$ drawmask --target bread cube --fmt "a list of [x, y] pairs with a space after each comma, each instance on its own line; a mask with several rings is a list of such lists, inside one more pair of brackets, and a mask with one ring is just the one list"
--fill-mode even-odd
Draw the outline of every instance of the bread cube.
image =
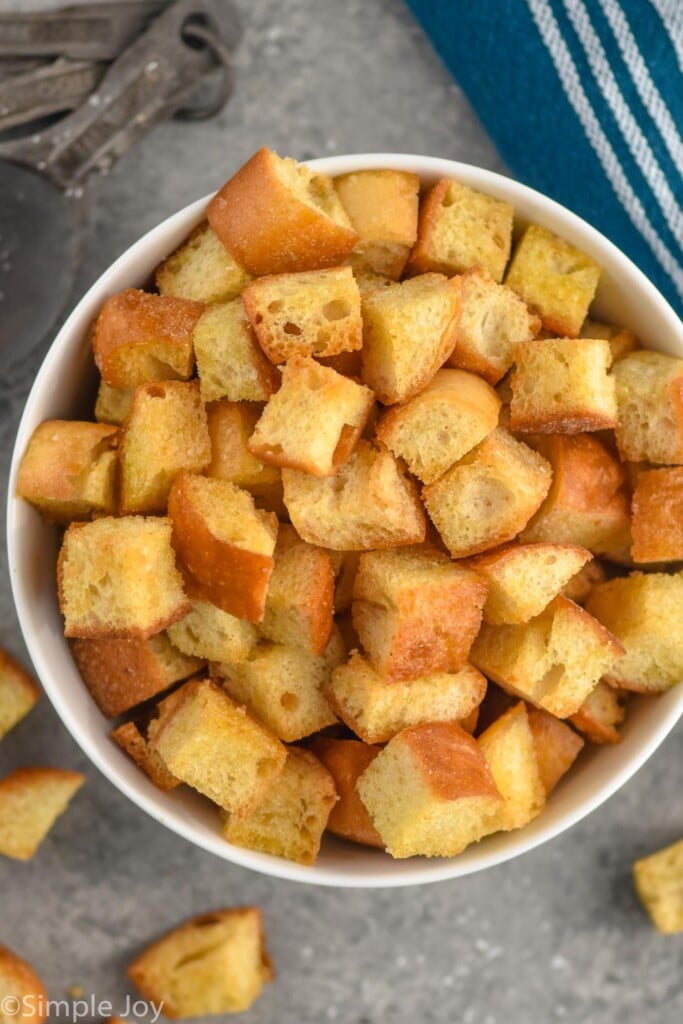
[[524, 528], [543, 501], [550, 487], [552, 474], [550, 466], [539, 454], [498, 427], [459, 462], [454, 465], [435, 482], [423, 488], [422, 496], [428, 513], [453, 558], [466, 557], [510, 541]]
[[274, 152], [263, 147], [220, 190], [209, 203], [207, 213], [209, 224], [226, 248], [241, 265], [256, 276], [318, 269], [338, 265], [359, 241], [329, 177], [289, 158], [281, 158]]
[[192, 608], [187, 616], [169, 627], [168, 634], [176, 648], [194, 659], [206, 659], [210, 661], [240, 661], [246, 658], [250, 651], [258, 641], [258, 632], [257, 627], [224, 611], [212, 603], [195, 598], [191, 602]]
[[336, 668], [325, 690], [325, 695], [336, 713], [356, 735], [368, 744], [385, 743], [406, 727], [431, 722], [463, 722], [478, 707], [486, 690], [486, 680], [477, 670], [467, 664], [453, 673], [437, 672], [400, 682], [388, 678], [374, 668], [364, 656], [354, 652], [348, 662]]
[[595, 261], [576, 247], [539, 225], [531, 224], [527, 228], [515, 250], [505, 281], [541, 318], [544, 328], [561, 336], [577, 338], [595, 294], [601, 270]]
[[361, 439], [352, 454], [333, 477], [320, 478], [297, 470], [282, 469], [284, 500], [292, 523], [301, 537], [312, 544], [343, 551], [362, 550], [415, 544], [425, 540], [426, 522], [415, 484], [408, 477], [388, 450]]
[[622, 459], [636, 462], [642, 460], [657, 464], [672, 465], [683, 464], [683, 360], [652, 351], [637, 351], [627, 355], [614, 366], [613, 375], [615, 379], [619, 421], [616, 430], [617, 445]]
[[598, 321], [588, 318], [584, 322], [579, 336], [587, 338], [601, 338], [608, 341], [612, 355], [612, 363], [615, 363], [629, 353], [641, 347], [639, 340], [630, 329]]
[[327, 646], [321, 655], [314, 655], [300, 648], [265, 642], [253, 649], [245, 660], [239, 663], [220, 664], [219, 670], [222, 683], [227, 693], [235, 700], [246, 705], [273, 733], [286, 742], [294, 742], [338, 721], [323, 693], [334, 669], [345, 660], [346, 650], [338, 630], [334, 628]]
[[131, 721], [121, 725], [112, 731], [111, 737], [129, 756], [162, 792], [170, 792], [181, 784], [168, 770], [156, 751], [151, 748], [149, 743], [136, 724]]
[[583, 567], [561, 590], [563, 596], [578, 604], [583, 605], [594, 586], [599, 583], [604, 582], [607, 577], [604, 566], [595, 558]]
[[451, 354], [455, 344], [455, 333], [460, 312], [460, 280], [451, 281], [442, 274], [425, 274], [418, 277], [367, 293], [362, 298], [363, 331], [362, 378], [384, 404], [389, 405], [407, 400], [425, 387]]
[[280, 468], [263, 463], [248, 450], [248, 442], [264, 407], [259, 404], [244, 402], [233, 403], [227, 400], [220, 400], [209, 404], [206, 409], [211, 447], [211, 461], [206, 474], [215, 478], [229, 481], [257, 495], [264, 492], [268, 488], [281, 482]]
[[99, 384], [95, 408], [95, 419], [101, 423], [120, 426], [124, 423], [130, 412], [135, 391], [134, 388], [127, 389], [111, 388], [102, 378]]
[[392, 739], [374, 759], [359, 778], [357, 786], [361, 799], [389, 853], [396, 858], [415, 856], [454, 856], [489, 832], [493, 821], [503, 802], [481, 748], [473, 738], [455, 723], [431, 723], [405, 729]]
[[0, 854], [23, 862], [31, 859], [59, 816], [65, 811], [72, 798], [85, 781], [85, 776], [78, 772], [55, 768], [37, 767], [24, 767], [16, 769], [0, 780]]
[[207, 304], [231, 301], [238, 296], [250, 279], [248, 272], [237, 263], [205, 220], [194, 229], [187, 240], [157, 268], [154, 280], [161, 296], [171, 296], [194, 300]]
[[[316, 655], [322, 654], [328, 644], [332, 630], [334, 606], [334, 575], [329, 551], [308, 544], [300, 538], [292, 526], [285, 524], [280, 527], [275, 552], [275, 567], [268, 587], [264, 619], [260, 627], [261, 634], [274, 642], [300, 648]], [[239, 660], [232, 658], [221, 658], [212, 660], [226, 661]]]
[[546, 542], [579, 545], [598, 555], [610, 555], [630, 545], [630, 515], [625, 473], [618, 460], [595, 438], [587, 434], [570, 436], [556, 435], [534, 439], [533, 444], [552, 466], [553, 473], [552, 484], [544, 502], [521, 536], [523, 543]]
[[396, 280], [400, 279], [411, 249], [416, 242], [420, 183], [418, 175], [407, 172], [380, 169], [351, 172], [334, 178], [334, 185], [354, 229], [360, 238], [352, 252], [359, 262], [373, 272]]
[[194, 364], [193, 331], [204, 309], [204, 304], [185, 299], [151, 294], [132, 288], [116, 294], [105, 302], [95, 324], [92, 344], [96, 364], [106, 383], [113, 388], [130, 389], [150, 381], [169, 379], [186, 379], [191, 376]]
[[527, 705], [527, 717], [534, 741], [537, 762], [542, 784], [547, 796], [553, 790], [560, 780], [568, 771], [585, 745], [582, 737], [563, 721], [544, 710]]
[[381, 750], [356, 740], [338, 739], [321, 735], [312, 740], [311, 750], [332, 775], [338, 799], [331, 811], [327, 824], [328, 831], [343, 838], [360, 844], [383, 848], [383, 843], [361, 799], [356, 786], [357, 780]]
[[665, 848], [635, 862], [633, 866], [634, 883], [639, 896], [657, 929], [664, 935], [669, 935], [683, 932], [683, 839]]
[[33, 431], [20, 465], [17, 480], [17, 495], [29, 501], [50, 520], [62, 522], [88, 518], [94, 513], [110, 514], [114, 512], [116, 498], [115, 491], [116, 451], [120, 431], [114, 426], [97, 423], [57, 420], [46, 420]]
[[0, 740], [26, 716], [37, 702], [41, 694], [41, 690], [38, 684], [10, 653], [0, 647]]
[[165, 631], [145, 639], [75, 639], [70, 645], [72, 655], [85, 684], [98, 707], [107, 718], [115, 718], [168, 689], [175, 682], [188, 678], [203, 667], [203, 661], [176, 648]]
[[252, 495], [228, 482], [182, 472], [175, 477], [169, 499], [169, 514], [173, 528], [173, 546], [182, 565], [193, 596], [212, 603], [235, 617], [254, 622], [263, 621], [267, 588], [274, 565], [273, 554], [279, 525], [275, 515], [257, 510]]
[[171, 544], [171, 522], [166, 518], [125, 517], [117, 519], [106, 517], [86, 524], [73, 524], [66, 530], [59, 556], [57, 574], [60, 609], [65, 618], [65, 636], [83, 638], [146, 638], [158, 633], [190, 612], [190, 604], [185, 594]]
[[395, 680], [409, 679], [439, 672], [452, 672], [464, 665], [471, 645], [478, 631], [488, 587], [485, 582], [471, 570], [453, 563], [448, 557], [429, 545], [417, 548], [367, 552], [361, 556], [353, 591], [353, 622], [371, 663], [383, 675]]
[[283, 770], [268, 791], [260, 805], [245, 820], [228, 813], [224, 816], [223, 834], [226, 840], [235, 845], [281, 857], [307, 865], [313, 864], [317, 857], [329, 814], [337, 799], [333, 778], [329, 772], [311, 752], [290, 747]]
[[194, 331], [194, 346], [202, 400], [208, 402], [224, 398], [234, 401], [266, 401], [279, 387], [279, 373], [264, 355], [256, 341], [253, 331], [244, 311], [241, 299], [237, 298], [227, 302], [214, 304], [206, 308], [199, 319]]
[[614, 379], [607, 375], [612, 358], [608, 342], [602, 339], [574, 338], [558, 338], [518, 343], [515, 349], [515, 369], [511, 377], [512, 397], [510, 412], [510, 429], [517, 432], [534, 433], [562, 433], [569, 434], [613, 428], [617, 423], [617, 408]]
[[672, 467], [646, 471], [639, 474], [632, 499], [632, 520], [631, 524], [632, 542], [631, 554], [635, 563], [651, 563], [683, 560], [683, 467]]
[[524, 702], [520, 701], [506, 711], [478, 737], [478, 743], [485, 756], [496, 786], [503, 798], [503, 802], [495, 814], [491, 825], [492, 831], [502, 830], [507, 831], [522, 827], [535, 818], [545, 805], [546, 793], [539, 767], [534, 739]]
[[466, 272], [461, 279], [462, 301], [461, 313], [456, 331], [456, 345], [446, 365], [478, 373], [492, 385], [496, 384], [510, 368], [515, 358], [516, 343], [532, 340], [540, 328], [540, 320], [510, 288], [496, 283], [488, 272], [479, 266]]
[[488, 582], [488, 594], [483, 612], [484, 621], [494, 624], [522, 624], [540, 614], [592, 557], [591, 552], [581, 547], [548, 543], [524, 544], [513, 543], [475, 557], [468, 564]]
[[308, 357], [293, 356], [284, 367], [281, 388], [269, 401], [248, 442], [249, 451], [267, 463], [299, 470], [321, 477], [331, 476], [348, 459], [359, 439], [373, 406], [374, 398], [372, 391]]
[[600, 744], [620, 742], [621, 736], [617, 727], [624, 721], [626, 712], [624, 706], [626, 694], [601, 680], [586, 698], [576, 713], [569, 718], [570, 723], [591, 742]]
[[436, 271], [450, 275], [459, 274], [476, 265], [484, 268], [497, 283], [501, 281], [510, 253], [514, 212], [512, 205], [470, 188], [454, 180], [440, 179], [421, 202], [417, 242], [409, 260], [409, 271], [415, 273]]
[[[0, 945], [0, 1000], [10, 1008], [0, 1019], [3, 1024], [42, 1024], [46, 1021], [49, 1002], [46, 990], [41, 980], [28, 962], [20, 958], [5, 946]], [[17, 1014], [12, 1008], [17, 1006]]]
[[119, 455], [120, 475], [120, 510], [123, 515], [141, 512], [161, 513], [166, 511], [171, 484], [176, 474], [182, 469], [200, 472], [210, 464], [211, 450], [207, 419], [197, 382], [162, 382], [145, 384], [136, 389], [130, 414], [123, 429]]
[[440, 369], [424, 389], [405, 403], [389, 408], [379, 420], [376, 430], [377, 437], [397, 456], [405, 460], [410, 471], [424, 483], [433, 483], [454, 463], [461, 459], [496, 427], [501, 403], [494, 389], [478, 376], [461, 370]]
[[146, 948], [128, 968], [128, 974], [142, 995], [150, 1004], [163, 1007], [164, 1015], [170, 1019], [200, 1017], [210, 1014], [230, 1014], [246, 1011], [260, 995], [264, 984], [273, 980], [272, 965], [265, 946], [261, 911], [255, 907], [242, 907], [211, 912], [195, 917], [167, 934]]
[[680, 624], [683, 619], [683, 574], [643, 573], [636, 572], [627, 577], [613, 579], [594, 587], [586, 603], [587, 610], [616, 635], [625, 649], [625, 655], [605, 672], [607, 681], [625, 690], [649, 693], [664, 692], [683, 680], [683, 646], [680, 641]]
[[575, 713], [601, 677], [614, 671], [619, 658], [623, 657], [623, 647], [616, 637], [588, 612], [562, 597], [557, 597], [541, 614], [526, 624], [497, 626], [484, 623], [470, 653], [471, 660], [484, 674], [510, 693], [546, 710], [560, 718], [566, 718]]

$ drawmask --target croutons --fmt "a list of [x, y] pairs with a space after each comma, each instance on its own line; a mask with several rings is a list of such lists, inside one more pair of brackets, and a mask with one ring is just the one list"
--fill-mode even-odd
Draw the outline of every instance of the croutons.
[[[0, 1008], [0, 1024], [45, 1024], [49, 1007], [47, 993], [41, 980], [28, 962], [22, 959], [5, 946], [0, 945], [0, 1000], [3, 1008]], [[17, 1008], [16, 1014], [13, 1007]]]
[[225, 398], [233, 401], [266, 401], [279, 387], [279, 374], [262, 352], [256, 340], [239, 298], [228, 302], [212, 304], [201, 314], [194, 331], [194, 344], [202, 401], [207, 402]]
[[629, 353], [641, 347], [639, 340], [631, 330], [623, 327], [604, 323], [588, 318], [584, 321], [579, 337], [585, 338], [602, 338], [608, 341], [612, 354], [612, 362], [615, 363]]
[[409, 271], [416, 273], [435, 271], [451, 275], [462, 273], [475, 265], [483, 267], [497, 283], [501, 281], [510, 253], [513, 222], [513, 205], [470, 188], [454, 180], [441, 179], [431, 189], [421, 204], [417, 241], [409, 262]]
[[211, 403], [207, 406], [208, 425], [211, 444], [211, 462], [207, 471], [208, 476], [229, 481], [249, 491], [253, 495], [258, 506], [277, 513], [284, 517], [286, 513], [282, 499], [282, 481], [279, 467], [266, 464], [252, 455], [248, 448], [248, 442], [262, 411], [262, 406], [249, 402], [232, 403], [224, 400]]
[[683, 932], [683, 839], [634, 863], [633, 868], [634, 883], [639, 896], [657, 929], [663, 934], [668, 935]]
[[625, 694], [601, 680], [583, 702], [578, 710], [569, 720], [573, 726], [594, 743], [617, 743], [622, 738], [617, 728], [625, 719]]
[[621, 458], [630, 461], [645, 460], [655, 464], [683, 464], [683, 360], [652, 351], [639, 351], [630, 353], [616, 363], [613, 370], [618, 407], [617, 444]]
[[152, 749], [146, 738], [135, 723], [131, 721], [122, 724], [112, 731], [111, 737], [129, 756], [160, 790], [167, 792], [171, 791], [180, 785], [180, 781], [170, 773], [156, 751]]
[[85, 776], [80, 773], [63, 769], [38, 767], [26, 767], [16, 769], [0, 780], [0, 854], [17, 860], [26, 861], [32, 858], [59, 816], [65, 811], [72, 798], [85, 781]]
[[503, 802], [496, 812], [491, 823], [491, 831], [510, 830], [522, 827], [538, 815], [545, 803], [546, 794], [538, 764], [535, 743], [524, 703], [522, 700], [506, 711], [479, 736], [478, 743], [485, 756], [496, 786], [503, 798]]
[[418, 176], [408, 172], [388, 170], [364, 170], [334, 177], [334, 186], [349, 217], [352, 226], [359, 236], [352, 257], [359, 265], [375, 273], [396, 280], [401, 276], [417, 234], [418, 206], [420, 183]]
[[338, 265], [353, 248], [358, 238], [338, 197], [331, 179], [289, 158], [281, 158], [271, 150], [262, 148], [221, 188], [208, 205], [207, 216], [210, 226], [233, 257], [253, 275], [264, 275], [312, 270]]
[[332, 775], [338, 798], [331, 811], [327, 824], [328, 831], [343, 838], [360, 844], [383, 848], [383, 844], [361, 799], [356, 786], [357, 780], [380, 751], [379, 747], [371, 746], [356, 740], [348, 740], [319, 735], [314, 740], [311, 746], [313, 752]]
[[121, 426], [129, 415], [135, 390], [134, 388], [126, 389], [112, 388], [101, 378], [98, 390], [94, 412], [96, 421], [106, 424]]
[[169, 627], [168, 636], [176, 648], [194, 659], [206, 659], [210, 661], [239, 661], [245, 659], [258, 640], [258, 631], [256, 626], [224, 611], [210, 602], [194, 598], [191, 603], [191, 610], [187, 616]]
[[600, 267], [593, 259], [571, 244], [539, 225], [531, 224], [526, 230], [514, 253], [505, 281], [540, 316], [545, 329], [570, 338], [577, 338], [595, 293], [600, 275]]
[[[260, 626], [261, 634], [274, 642], [300, 648], [317, 655], [323, 654], [332, 632], [334, 605], [334, 575], [329, 551], [310, 545], [299, 537], [293, 527], [285, 524], [280, 527], [275, 552], [275, 566], [268, 588], [264, 619]], [[228, 656], [211, 660], [225, 661], [239, 660]]]
[[552, 472], [546, 460], [502, 429], [497, 428], [459, 462], [454, 465], [434, 483], [424, 487], [422, 494], [427, 511], [453, 558], [466, 557], [510, 541], [525, 527], [544, 499], [551, 484]]
[[367, 293], [362, 300], [363, 328], [362, 375], [364, 381], [385, 405], [405, 401], [424, 387], [452, 353], [455, 343], [455, 331], [460, 311], [460, 280], [451, 280], [440, 274], [426, 274]]
[[376, 435], [396, 456], [404, 459], [410, 471], [425, 484], [432, 483], [487, 436], [496, 427], [501, 403], [494, 389], [478, 376], [461, 370], [440, 369], [424, 389], [404, 404], [398, 405], [386, 411], [377, 424]]
[[250, 279], [250, 275], [236, 262], [206, 222], [202, 222], [191, 234], [188, 239], [157, 268], [155, 278], [159, 293], [163, 296], [173, 296], [197, 301], [208, 304], [226, 302], [237, 297]]
[[563, 721], [546, 711], [529, 705], [527, 709], [528, 722], [533, 736], [539, 772], [546, 795], [550, 794], [560, 780], [568, 771], [585, 745], [582, 737]]
[[639, 473], [632, 499], [632, 520], [631, 524], [632, 542], [631, 553], [634, 563], [670, 562], [683, 559], [683, 466], [650, 470]]
[[0, 740], [26, 716], [37, 702], [41, 693], [40, 687], [30, 674], [4, 649], [0, 647]]

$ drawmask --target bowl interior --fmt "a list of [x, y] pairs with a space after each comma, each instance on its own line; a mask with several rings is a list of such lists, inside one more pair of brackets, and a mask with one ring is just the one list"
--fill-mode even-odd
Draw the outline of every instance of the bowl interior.
[[[158, 821], [202, 847], [226, 859], [271, 875], [311, 883], [344, 886], [392, 887], [458, 877], [507, 860], [555, 836], [596, 808], [625, 782], [655, 750], [683, 712], [683, 686], [657, 699], [638, 698], [633, 704], [620, 745], [590, 749], [552, 795], [543, 814], [523, 830], [489, 837], [454, 859], [396, 861], [377, 851], [326, 837], [318, 862], [310, 868], [228, 845], [220, 836], [216, 812], [201, 798], [189, 791], [162, 794], [109, 738], [109, 724], [94, 705], [79, 676], [64, 638], [54, 582], [58, 535], [31, 506], [13, 497], [18, 464], [32, 431], [43, 419], [91, 417], [95, 391], [95, 374], [89, 344], [89, 329], [104, 300], [117, 291], [146, 282], [157, 264], [180, 243], [204, 215], [206, 197], [175, 214], [138, 241], [107, 270], [78, 304], [48, 352], [29, 396], [17, 436], [10, 476], [8, 506], [8, 539], [11, 582], [22, 630], [39, 678], [61, 718], [88, 757], [125, 794]], [[518, 226], [536, 220], [591, 254], [604, 267], [595, 307], [600, 317], [631, 327], [648, 347], [683, 357], [683, 326], [673, 311], [637, 268], [598, 232], [559, 205], [503, 176], [456, 162], [416, 156], [372, 154], [314, 160], [310, 165], [332, 175], [365, 168], [389, 167], [417, 172], [426, 186], [441, 177], [451, 177], [514, 204]]]

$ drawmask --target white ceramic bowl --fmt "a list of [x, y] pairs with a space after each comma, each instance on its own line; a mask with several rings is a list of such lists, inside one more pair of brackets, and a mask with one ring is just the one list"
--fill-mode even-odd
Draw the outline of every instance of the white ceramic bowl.
[[[11, 470], [8, 505], [8, 539], [11, 582], [22, 630], [38, 676], [60, 717], [88, 757], [124, 794], [158, 821], [199, 846], [227, 860], [273, 876], [322, 885], [372, 887], [392, 887], [454, 878], [498, 864], [552, 839], [597, 808], [632, 776], [656, 749], [683, 712], [683, 685], [658, 699], [638, 699], [631, 708], [620, 745], [590, 749], [552, 795], [544, 812], [524, 830], [490, 837], [453, 859], [393, 860], [383, 853], [326, 837], [318, 862], [310, 868], [226, 844], [219, 832], [216, 813], [190, 791], [162, 794], [110, 740], [108, 722], [97, 710], [77, 672], [64, 639], [55, 588], [56, 529], [44, 523], [33, 507], [13, 497], [18, 464], [32, 431], [43, 419], [90, 417], [93, 409], [95, 375], [89, 348], [88, 330], [104, 301], [115, 292], [145, 282], [156, 265], [183, 240], [202, 217], [207, 200], [203, 198], [175, 214], [139, 240], [106, 271], [78, 304], [49, 350], [29, 396], [18, 433]], [[536, 220], [592, 255], [604, 269], [595, 307], [601, 317], [631, 327], [648, 347], [683, 357], [683, 326], [672, 309], [640, 271], [611, 243], [578, 217], [542, 195], [495, 173], [447, 160], [408, 155], [366, 154], [314, 160], [310, 166], [333, 175], [361, 169], [386, 167], [416, 172], [426, 185], [442, 177], [452, 177], [514, 205], [518, 221]]]

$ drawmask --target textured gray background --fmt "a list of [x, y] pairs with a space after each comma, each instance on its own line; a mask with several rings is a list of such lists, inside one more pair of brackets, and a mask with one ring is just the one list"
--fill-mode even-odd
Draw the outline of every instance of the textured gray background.
[[[128, 991], [124, 968], [141, 945], [189, 915], [223, 905], [256, 903], [263, 907], [278, 979], [244, 1019], [246, 1024], [428, 1024], [544, 1024], [557, 1020], [587, 1024], [673, 1024], [683, 1017], [682, 941], [660, 937], [650, 926], [631, 889], [631, 861], [683, 834], [682, 726], [634, 779], [600, 811], [554, 842], [507, 865], [453, 883], [377, 893], [315, 889], [261, 877], [214, 859], [157, 825], [130, 804], [86, 762], [45, 701], [0, 746], [0, 774], [19, 764], [49, 763], [85, 770], [89, 782], [31, 863], [0, 862], [0, 939], [33, 961], [56, 999], [73, 983], [123, 1009]], [[258, 146], [265, 143], [297, 157], [370, 150], [426, 152], [500, 169], [500, 162], [465, 101], [398, 0], [242, 0], [246, 34], [240, 53], [236, 96], [216, 120], [198, 125], [164, 124], [88, 190], [89, 223], [77, 296], [141, 233], [190, 200], [220, 185]], [[36, 360], [13, 380], [0, 382], [0, 472], [6, 477], [13, 434]], [[20, 655], [23, 648], [9, 594], [4, 550], [0, 556], [0, 641]], [[0, 10], [21, 6], [0, 1]]]

